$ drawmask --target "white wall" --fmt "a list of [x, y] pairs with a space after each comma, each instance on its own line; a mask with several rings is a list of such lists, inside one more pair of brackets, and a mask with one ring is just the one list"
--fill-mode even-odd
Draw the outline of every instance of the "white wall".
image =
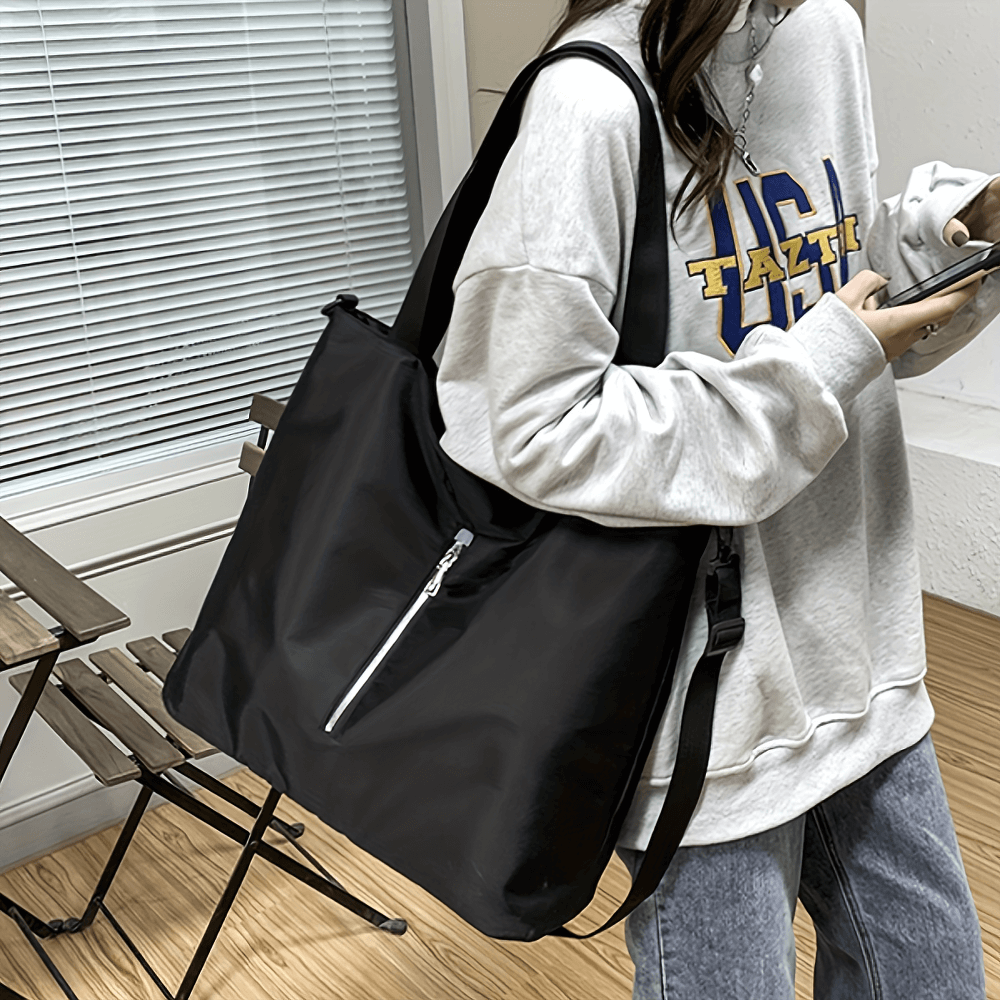
[[[1000, 0], [869, 0], [867, 7], [868, 54], [881, 163], [879, 185], [886, 197], [902, 189], [912, 165], [938, 159], [991, 173], [1000, 171]], [[1000, 616], [1000, 389], [1000, 322], [995, 323], [967, 348], [926, 376], [900, 383], [917, 512], [923, 582], [926, 590]]]
[[[881, 164], [879, 178], [882, 194], [888, 196], [902, 189], [912, 166], [936, 159], [991, 173], [1000, 172], [1000, 0], [870, 0], [868, 7], [868, 51]], [[996, 323], [977, 342], [932, 373], [914, 381], [914, 388], [950, 395], [1000, 408], [1000, 323]]]
[[471, 123], [468, 102], [464, 13], [462, 0], [427, 0], [435, 96], [443, 204], [447, 204], [469, 167], [472, 155]]
[[468, 85], [470, 94], [474, 145], [478, 147], [507, 89], [523, 66], [537, 55], [565, 7], [563, 0], [464, 0], [464, 9], [468, 57]]

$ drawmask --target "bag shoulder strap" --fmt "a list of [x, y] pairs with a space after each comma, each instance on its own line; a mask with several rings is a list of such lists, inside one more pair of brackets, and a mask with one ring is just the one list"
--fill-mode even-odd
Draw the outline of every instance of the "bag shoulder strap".
[[717, 528], [718, 551], [706, 581], [706, 603], [709, 625], [709, 637], [705, 652], [695, 668], [684, 703], [676, 761], [667, 794], [642, 862], [627, 896], [618, 909], [600, 928], [587, 934], [577, 934], [564, 927], [550, 933], [555, 936], [584, 940], [603, 932], [628, 916], [655, 891], [670, 865], [700, 799], [708, 767], [719, 678], [724, 656], [742, 641], [746, 625], [741, 614], [740, 559], [731, 549], [732, 529]]
[[640, 109], [640, 162], [636, 220], [617, 363], [656, 367], [665, 357], [669, 296], [666, 207], [663, 156], [657, 115], [647, 89], [630, 65], [614, 50], [595, 42], [570, 43], [543, 54], [522, 71], [506, 96], [471, 167], [442, 216], [421, 259], [407, 295], [389, 336], [428, 363], [444, 336], [453, 311], [453, 282], [474, 230], [485, 209], [503, 163], [517, 137], [523, 106], [533, 81], [543, 69], [560, 60], [573, 57], [594, 60], [621, 78], [632, 90]]
[[[617, 363], [656, 367], [665, 357], [669, 309], [667, 222], [663, 157], [657, 114], [645, 85], [620, 54], [598, 43], [581, 42], [564, 45], [540, 56], [523, 70], [509, 91], [471, 167], [442, 216], [423, 255], [390, 336], [428, 364], [446, 332], [454, 304], [452, 285], [477, 223], [485, 209], [503, 163], [517, 136], [523, 106], [533, 81], [544, 68], [563, 58], [582, 57], [601, 63], [630, 86], [640, 110], [640, 160], [637, 211]], [[718, 529], [718, 554], [706, 583], [710, 634], [706, 651], [694, 671], [685, 700], [674, 776], [643, 861], [623, 904], [601, 928], [583, 936], [561, 927], [551, 934], [583, 940], [602, 932], [628, 916], [659, 884], [678, 848], [701, 795], [708, 765], [719, 676], [725, 654], [738, 645], [743, 635], [739, 559], [731, 550], [732, 529]]]

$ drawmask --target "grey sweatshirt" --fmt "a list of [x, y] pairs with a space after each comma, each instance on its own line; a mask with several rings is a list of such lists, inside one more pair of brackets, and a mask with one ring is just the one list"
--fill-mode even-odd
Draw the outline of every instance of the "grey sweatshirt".
[[[892, 291], [907, 287], [963, 255], [943, 243], [943, 225], [989, 183], [988, 176], [935, 163], [915, 170], [904, 194], [879, 206], [874, 190], [876, 159], [861, 27], [847, 0], [810, 0], [775, 31], [759, 60], [764, 71], [746, 134], [763, 176], [754, 178], [735, 160], [720, 206], [697, 205], [671, 235], [669, 353], [658, 368], [613, 365], [635, 215], [639, 151], [638, 110], [627, 86], [595, 63], [568, 59], [542, 72], [528, 99], [518, 137], [455, 280], [456, 301], [438, 379], [446, 452], [461, 465], [538, 508], [579, 515], [610, 526], [713, 524], [734, 526], [744, 565], [745, 641], [724, 663], [708, 781], [684, 844], [720, 843], [754, 834], [791, 820], [927, 734], [934, 714], [926, 693], [920, 584], [906, 456], [894, 379], [926, 372], [967, 343], [1000, 311], [1000, 278], [990, 278], [981, 294], [948, 325], [889, 367], [877, 338], [832, 292], [865, 265], [892, 276]], [[683, 695], [706, 640], [703, 564], [690, 611], [675, 688], [619, 843], [644, 850], [670, 782]], [[626, 2], [580, 25], [565, 40], [598, 40], [618, 50], [649, 85], [637, 43], [642, 2]], [[746, 31], [724, 38], [709, 70], [716, 90], [734, 122], [745, 98]], [[663, 135], [668, 201], [673, 202], [689, 165]]]

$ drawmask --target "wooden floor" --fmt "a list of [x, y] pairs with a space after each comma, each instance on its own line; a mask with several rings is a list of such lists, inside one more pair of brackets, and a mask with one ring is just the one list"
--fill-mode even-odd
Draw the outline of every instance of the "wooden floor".
[[[386, 913], [408, 918], [411, 929], [400, 939], [376, 930], [257, 861], [194, 996], [205, 1000], [494, 1000], [629, 1000], [632, 971], [620, 927], [586, 944], [550, 939], [529, 945], [498, 942], [479, 935], [422, 891], [360, 852], [293, 804], [285, 803], [278, 814], [307, 824], [306, 842], [347, 887]], [[969, 872], [984, 924], [991, 1000], [1000, 1000], [1000, 837], [995, 819], [1000, 796], [1000, 622], [932, 599], [926, 604], [931, 689], [938, 711], [935, 736]], [[169, 806], [147, 817], [109, 899], [109, 906], [150, 956], [170, 987], [175, 988], [236, 856], [237, 847]], [[116, 831], [108, 831], [0, 877], [0, 889], [46, 918], [79, 913], [111, 846]], [[102, 917], [84, 936], [56, 938], [49, 948], [83, 1000], [156, 1000], [160, 995], [119, 945]], [[57, 1000], [62, 996], [10, 921], [0, 920], [0, 978], [32, 1000]], [[596, 926], [593, 919], [609, 912], [627, 888], [627, 876], [617, 860], [605, 877], [598, 900], [579, 925]], [[799, 910], [799, 1000], [811, 997], [811, 931]], [[240, 790], [261, 796], [261, 783], [245, 772], [230, 780]]]

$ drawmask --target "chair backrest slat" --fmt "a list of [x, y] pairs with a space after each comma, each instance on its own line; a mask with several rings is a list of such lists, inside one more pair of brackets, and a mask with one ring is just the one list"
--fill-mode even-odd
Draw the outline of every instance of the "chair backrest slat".
[[240, 469], [248, 474], [252, 477], [256, 476], [259, 469], [265, 453], [263, 449], [249, 442], [244, 442], [242, 448], [239, 464]]
[[276, 429], [285, 409], [286, 405], [262, 394], [254, 394], [250, 410], [250, 419], [271, 431]]
[[126, 615], [103, 598], [6, 521], [0, 517], [0, 571], [12, 581], [74, 637], [82, 642], [89, 641], [107, 633], [130, 626], [130, 621]]

